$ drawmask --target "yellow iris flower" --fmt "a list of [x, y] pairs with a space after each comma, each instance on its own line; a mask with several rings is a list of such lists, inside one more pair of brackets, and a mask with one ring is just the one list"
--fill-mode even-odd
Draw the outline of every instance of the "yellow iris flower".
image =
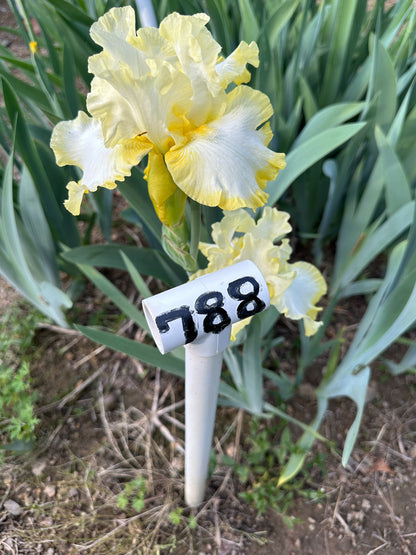
[[[243, 209], [226, 213], [221, 221], [212, 225], [212, 238], [215, 244], [200, 243], [199, 248], [209, 262], [207, 268], [192, 275], [190, 280], [247, 259], [255, 263], [263, 275], [268, 286], [272, 304], [283, 314], [290, 319], [303, 320], [306, 336], [312, 336], [322, 324], [315, 319], [321, 309], [315, 305], [326, 292], [327, 288], [324, 278], [316, 267], [306, 262], [288, 263], [292, 250], [285, 236], [291, 230], [288, 214], [267, 206], [257, 222]], [[232, 338], [248, 323], [249, 319], [233, 325]]]
[[164, 18], [158, 29], [147, 27], [136, 30], [135, 15], [132, 6], [112, 9], [92, 25], [90, 33], [93, 40], [103, 48], [101, 52], [89, 58], [89, 71], [94, 74], [87, 100], [88, 115], [81, 111], [75, 120], [58, 123], [52, 134], [51, 145], [59, 165], [78, 165], [83, 171], [82, 180], [68, 183], [69, 197], [65, 204], [69, 211], [78, 215], [84, 192], [95, 191], [98, 187], [115, 188], [115, 181], [122, 181], [145, 156], [149, 155], [145, 175], [148, 181], [149, 193], [158, 216], [165, 225], [174, 225], [182, 218], [186, 199], [190, 197], [201, 204], [232, 210], [242, 207], [257, 208], [265, 203], [267, 196], [263, 189], [285, 165], [284, 154], [276, 153], [267, 147], [272, 137], [268, 121], [274, 112], [267, 95], [244, 85], [251, 77], [245, 65], [258, 66], [258, 46], [243, 42], [225, 59], [220, 56], [221, 48], [206, 27], [210, 17], [204, 14], [185, 16], [174, 13]]

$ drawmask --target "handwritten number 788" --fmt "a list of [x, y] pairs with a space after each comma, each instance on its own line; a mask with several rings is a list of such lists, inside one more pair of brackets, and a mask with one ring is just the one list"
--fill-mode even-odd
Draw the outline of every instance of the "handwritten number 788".
[[[224, 306], [224, 297], [222, 293], [218, 291], [212, 291], [201, 294], [196, 300], [194, 306], [197, 313], [205, 316], [202, 324], [205, 333], [211, 333], [218, 334], [231, 323], [231, 319]], [[264, 301], [258, 297], [259, 289], [259, 284], [253, 277], [247, 276], [235, 280], [229, 283], [227, 290], [228, 295], [233, 299], [241, 301], [236, 308], [237, 316], [240, 320], [244, 319], [262, 311], [265, 307]], [[155, 320], [157, 326], [160, 333], [167, 333], [170, 329], [169, 323], [175, 320], [181, 320], [185, 340], [185, 344], [189, 343], [195, 340], [198, 334], [190, 307], [186, 305], [178, 307], [157, 316]], [[251, 290], [244, 292], [243, 288], [247, 285], [251, 286]]]

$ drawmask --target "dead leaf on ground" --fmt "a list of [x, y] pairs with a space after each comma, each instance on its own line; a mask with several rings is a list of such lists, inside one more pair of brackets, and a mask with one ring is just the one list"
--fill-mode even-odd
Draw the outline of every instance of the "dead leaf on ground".
[[379, 459], [374, 462], [369, 471], [371, 473], [376, 472], [380, 472], [394, 474], [394, 472], [389, 466], [384, 459]]

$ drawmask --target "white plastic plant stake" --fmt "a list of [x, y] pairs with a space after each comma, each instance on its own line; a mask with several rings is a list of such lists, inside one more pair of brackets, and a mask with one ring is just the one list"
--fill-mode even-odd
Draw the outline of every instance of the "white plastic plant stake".
[[222, 354], [229, 343], [232, 324], [245, 319], [268, 308], [270, 301], [269, 291], [263, 276], [255, 264], [250, 259], [201, 277], [187, 283], [144, 300], [143, 307], [146, 318], [158, 349], [164, 354], [180, 346], [185, 345], [186, 356], [185, 361], [185, 502], [192, 507], [197, 506], [203, 501], [208, 471], [209, 457], [213, 434], [222, 362]]

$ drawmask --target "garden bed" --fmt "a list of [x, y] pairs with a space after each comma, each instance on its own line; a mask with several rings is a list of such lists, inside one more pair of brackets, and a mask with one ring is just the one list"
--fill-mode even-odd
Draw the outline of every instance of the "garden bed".
[[[42, 328], [37, 331], [31, 357], [31, 370], [34, 389], [38, 392], [37, 414], [41, 421], [37, 429], [37, 441], [32, 451], [4, 459], [0, 484], [0, 541], [4, 553], [149, 553], [237, 553], [364, 554], [377, 552], [391, 555], [414, 552], [416, 532], [413, 510], [416, 502], [416, 377], [409, 375], [392, 378], [380, 363], [376, 366], [358, 442], [347, 467], [340, 466], [340, 451], [355, 410], [353, 403], [345, 399], [331, 402], [322, 432], [332, 445], [316, 444], [297, 487], [287, 488], [284, 499], [269, 497], [282, 509], [291, 497], [283, 519], [277, 510], [269, 509], [260, 517], [252, 504], [247, 504], [238, 496], [253, 485], [243, 486], [230, 466], [221, 462], [225, 454], [243, 463], [253, 444], [249, 417], [236, 409], [219, 408], [214, 441], [217, 464], [210, 479], [206, 502], [198, 511], [190, 511], [183, 506], [183, 429], [183, 381], [91, 343], [82, 336]], [[315, 411], [313, 392], [319, 368], [314, 368], [307, 376], [297, 396], [286, 407], [289, 414], [309, 422]], [[125, 486], [139, 475], [144, 476], [143, 507], [138, 513], [132, 504], [141, 491], [128, 492]], [[347, 305], [337, 313], [338, 325], [353, 325], [355, 309], [360, 318], [359, 306]], [[260, 422], [256, 435], [268, 428], [267, 442], [279, 441], [279, 421]], [[120, 509], [120, 496], [125, 491], [128, 503]], [[1, 291], [13, 293], [3, 281]], [[254, 502], [260, 502], [261, 489]]]

